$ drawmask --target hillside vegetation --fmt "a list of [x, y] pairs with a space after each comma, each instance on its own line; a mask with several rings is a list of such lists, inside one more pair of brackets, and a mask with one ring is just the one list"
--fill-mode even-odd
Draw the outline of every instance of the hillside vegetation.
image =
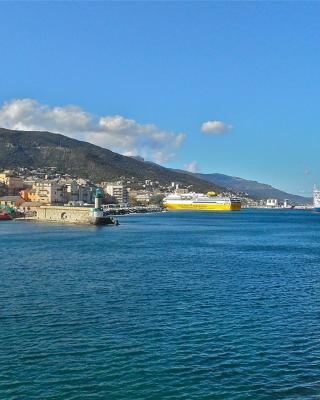
[[17, 131], [0, 128], [0, 169], [6, 169], [18, 167], [38, 168], [55, 167], [62, 172], [92, 180], [96, 182], [117, 180], [121, 177], [134, 178], [141, 181], [147, 179], [158, 181], [162, 184], [169, 184], [173, 182], [178, 182], [182, 185], [192, 185], [194, 190], [202, 192], [212, 190], [221, 191], [218, 186], [186, 173], [175, 171], [161, 166], [118, 154], [107, 149], [62, 135], [48, 132], [28, 131]]

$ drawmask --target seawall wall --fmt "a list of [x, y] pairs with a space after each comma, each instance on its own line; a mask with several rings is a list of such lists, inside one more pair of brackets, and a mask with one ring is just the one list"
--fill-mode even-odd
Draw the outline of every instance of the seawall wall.
[[57, 222], [74, 223], [87, 224], [92, 222], [91, 218], [92, 216], [92, 209], [85, 207], [78, 207], [56, 206], [40, 206], [35, 210], [36, 216], [35, 214], [35, 219], [41, 221], [48, 221]]

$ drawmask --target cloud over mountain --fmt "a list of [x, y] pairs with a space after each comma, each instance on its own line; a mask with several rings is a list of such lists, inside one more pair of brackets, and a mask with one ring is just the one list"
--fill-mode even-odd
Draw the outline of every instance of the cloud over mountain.
[[202, 132], [206, 134], [214, 134], [212, 135], [226, 133], [232, 129], [232, 125], [226, 123], [222, 121], [216, 120], [211, 120], [204, 122], [201, 127], [201, 132]]
[[164, 163], [175, 157], [175, 153], [181, 146], [186, 136], [184, 133], [175, 133], [164, 130], [153, 124], [141, 124], [134, 120], [126, 118], [120, 115], [113, 115], [97, 116], [84, 110], [80, 107], [75, 105], [69, 105], [62, 107], [52, 107], [32, 99], [15, 99], [5, 103], [0, 109], [0, 127], [17, 130], [28, 130], [49, 131], [57, 133], [61, 133], [80, 140], [84, 140], [126, 155], [140, 155], [145, 158], [160, 163]]
[[194, 173], [199, 172], [199, 165], [197, 161], [195, 160], [194, 160], [189, 163], [184, 165], [184, 169], [189, 172]]

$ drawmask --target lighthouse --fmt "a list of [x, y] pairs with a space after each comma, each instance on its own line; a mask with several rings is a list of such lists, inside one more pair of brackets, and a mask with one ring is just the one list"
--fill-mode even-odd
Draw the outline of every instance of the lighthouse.
[[105, 218], [103, 212], [101, 205], [102, 204], [103, 192], [101, 188], [97, 188], [95, 192], [94, 199], [94, 207], [91, 211], [91, 223], [95, 225], [102, 225], [107, 224], [109, 223], [108, 218]]
[[109, 216], [104, 215], [104, 212], [102, 206], [102, 201], [104, 194], [102, 189], [101, 188], [97, 188], [95, 192], [94, 199], [94, 208], [91, 209], [91, 223], [95, 225], [119, 225], [118, 221], [115, 219]]
[[101, 188], [97, 188], [95, 192], [95, 203], [94, 205], [96, 210], [101, 210], [102, 199], [103, 197], [103, 192]]

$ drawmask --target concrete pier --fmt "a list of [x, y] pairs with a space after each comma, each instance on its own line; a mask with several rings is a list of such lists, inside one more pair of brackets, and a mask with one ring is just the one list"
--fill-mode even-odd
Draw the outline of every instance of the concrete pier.
[[39, 206], [34, 211], [34, 215], [31, 219], [41, 221], [68, 223], [88, 224], [101, 225], [111, 225], [116, 223], [112, 218], [103, 215], [103, 212], [99, 210], [86, 207], [53, 206]]

